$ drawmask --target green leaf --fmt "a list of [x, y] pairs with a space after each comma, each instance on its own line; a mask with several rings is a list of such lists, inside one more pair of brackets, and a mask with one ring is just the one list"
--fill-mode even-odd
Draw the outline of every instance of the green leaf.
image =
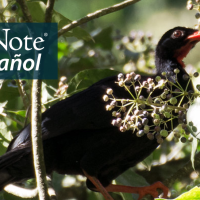
[[[46, 8], [46, 4], [45, 6], [44, 2], [38, 1], [39, 2], [35, 1], [30, 1], [26, 3], [28, 4], [27, 5], [28, 7], [33, 20], [33, 21], [38, 22], [44, 22]], [[23, 14], [22, 15], [23, 17]]]
[[151, 166], [153, 161], [153, 153], [151, 154], [146, 158], [142, 161], [142, 163], [147, 169], [149, 172], [151, 170]]
[[22, 109], [23, 107], [23, 103], [20, 96], [17, 86], [13, 84], [13, 81], [7, 80], [6, 79], [3, 83], [3, 84], [0, 90], [0, 102], [3, 102], [8, 101], [7, 105], [6, 103], [6, 108], [10, 110]]
[[8, 146], [13, 137], [12, 136], [10, 131], [8, 131], [6, 123], [2, 120], [0, 118], [0, 155], [4, 154], [5, 153]]
[[[28, 1], [27, 4], [28, 7], [31, 15], [34, 22], [44, 22], [45, 16], [46, 6], [44, 2], [40, 1]], [[83, 29], [79, 27], [77, 27], [72, 30], [64, 34], [63, 36], [68, 37], [75, 37], [79, 39], [87, 40], [93, 40], [89, 33]], [[71, 20], [65, 17], [61, 14], [60, 13], [53, 10], [52, 18], [52, 22], [57, 23], [58, 23], [58, 29], [60, 29], [72, 22]], [[18, 15], [18, 16], [23, 17], [23, 14], [21, 10], [19, 8]]]
[[80, 72], [73, 77], [69, 83], [67, 93], [68, 91], [68, 94], [74, 93], [85, 89], [87, 88], [98, 81], [109, 76], [117, 75], [119, 72], [113, 70], [105, 69], [90, 69], [88, 70], [84, 70]]
[[113, 42], [112, 33], [113, 28], [112, 27], [108, 27], [104, 29], [98, 29], [94, 31], [91, 35], [92, 35], [95, 42], [95, 43], [91, 41], [85, 43], [88, 45], [93, 48], [96, 47], [98, 47], [105, 50], [111, 50], [113, 46]]
[[45, 80], [47, 81], [42, 82], [42, 103], [44, 104], [48, 101], [53, 100], [55, 98], [54, 95], [56, 91], [56, 88], [54, 86], [56, 85], [52, 84], [52, 83], [56, 82], [57, 84], [57, 80], [53, 81], [49, 80]]
[[23, 124], [25, 120], [26, 114], [26, 110], [22, 110], [14, 111], [7, 110], [6, 113], [11, 119], [16, 120], [22, 123]]
[[[189, 191], [185, 193], [184, 193], [178, 197], [173, 200], [199, 200], [200, 198], [200, 189], [199, 187], [195, 187]], [[160, 198], [156, 198], [156, 200], [164, 200], [166, 199]]]
[[[147, 186], [149, 185], [145, 179], [141, 176], [134, 172], [133, 169], [129, 169], [118, 177], [117, 178], [115, 181], [116, 181], [116, 184], [123, 185], [139, 187], [140, 186]], [[124, 200], [137, 200], [138, 196], [139, 195], [122, 193], [121, 194]]]
[[[70, 37], [77, 37], [75, 38], [86, 40], [86, 41], [93, 40], [89, 33], [83, 29], [79, 27], [77, 27], [73, 29], [64, 34], [63, 36]], [[72, 22], [72, 21], [65, 17], [61, 14], [57, 12], [54, 9], [52, 17], [52, 22], [58, 23], [58, 28], [59, 30], [68, 24]]]

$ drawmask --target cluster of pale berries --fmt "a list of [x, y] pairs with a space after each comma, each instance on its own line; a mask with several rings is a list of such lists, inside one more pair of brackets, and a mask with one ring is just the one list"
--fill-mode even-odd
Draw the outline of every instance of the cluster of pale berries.
[[[184, 90], [181, 86], [177, 80], [175, 84], [167, 79], [168, 75], [164, 72], [161, 74], [166, 78], [162, 79], [159, 75], [155, 77], [155, 80], [151, 78], [147, 78], [147, 80], [141, 81], [141, 76], [132, 72], [129, 74], [124, 75], [120, 73], [118, 76], [118, 81], [116, 82], [119, 86], [124, 88], [130, 95], [130, 99], [119, 99], [114, 96], [114, 92], [111, 88], [107, 89], [106, 93], [103, 97], [104, 102], [109, 102], [109, 104], [105, 106], [107, 111], [112, 111], [112, 115], [114, 118], [111, 125], [119, 127], [120, 132], [124, 132], [128, 130], [132, 130], [132, 132], [136, 134], [137, 137], [141, 137], [145, 135], [151, 140], [155, 138], [160, 145], [163, 141], [163, 138], [167, 137], [170, 132], [175, 128], [173, 125], [174, 119], [180, 125], [181, 131], [174, 131], [175, 141], [187, 142], [187, 138], [191, 141], [190, 137], [186, 136], [190, 134], [188, 127], [186, 123], [186, 113], [189, 106], [195, 97], [200, 95], [191, 91], [187, 91], [187, 88], [191, 80], [190, 76], [186, 74], [183, 75], [183, 79], [187, 81], [187, 86]], [[175, 69], [176, 77], [179, 72], [179, 69]], [[194, 77], [198, 77], [198, 72], [194, 73]], [[197, 85], [197, 89], [200, 90], [200, 85]], [[194, 131], [196, 127], [192, 127]], [[170, 126], [172, 128], [167, 128]], [[143, 93], [145, 96], [144, 98]]]

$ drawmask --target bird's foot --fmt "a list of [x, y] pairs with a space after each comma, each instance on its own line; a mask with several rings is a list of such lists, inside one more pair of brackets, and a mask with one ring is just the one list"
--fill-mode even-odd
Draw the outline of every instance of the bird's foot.
[[153, 196], [154, 198], [158, 197], [159, 193], [158, 193], [157, 189], [162, 189], [163, 191], [163, 197], [166, 198], [168, 198], [167, 197], [169, 190], [167, 187], [160, 182], [157, 182], [149, 186], [141, 187], [135, 187], [120, 185], [115, 185], [111, 184], [105, 188], [109, 192], [116, 192], [131, 193], [135, 193], [139, 194], [139, 198], [138, 200], [142, 199], [145, 195], [149, 194]]
[[158, 193], [157, 189], [161, 189], [163, 192], [163, 198], [167, 198], [168, 196], [169, 189], [162, 183], [161, 182], [157, 182], [149, 186], [143, 187], [138, 188], [138, 192], [136, 192], [140, 195], [139, 196], [138, 200], [142, 199], [145, 195], [149, 194], [155, 198], [158, 197], [159, 193]]

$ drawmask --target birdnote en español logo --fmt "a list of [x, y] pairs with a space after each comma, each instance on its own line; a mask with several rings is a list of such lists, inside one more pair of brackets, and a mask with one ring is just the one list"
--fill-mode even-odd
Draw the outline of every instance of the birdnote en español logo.
[[57, 45], [57, 23], [0, 23], [0, 79], [57, 79], [58, 75]]

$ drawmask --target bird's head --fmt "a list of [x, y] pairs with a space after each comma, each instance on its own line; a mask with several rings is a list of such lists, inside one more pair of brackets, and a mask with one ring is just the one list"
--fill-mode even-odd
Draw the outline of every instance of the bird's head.
[[194, 47], [196, 43], [200, 41], [200, 31], [195, 29], [188, 28], [182, 27], [176, 27], [168, 31], [163, 35], [158, 43], [156, 50], [156, 65], [158, 69], [159, 67], [160, 62], [164, 61], [165, 62], [167, 60], [174, 61], [180, 64], [181, 67], [184, 67], [183, 58], [186, 57], [190, 50]]

